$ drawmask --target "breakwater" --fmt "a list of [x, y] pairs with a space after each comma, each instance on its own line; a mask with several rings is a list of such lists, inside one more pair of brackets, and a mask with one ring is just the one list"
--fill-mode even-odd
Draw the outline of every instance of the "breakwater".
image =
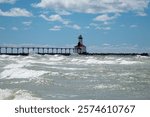
[[[62, 55], [66, 55], [68, 56], [74, 53], [75, 51], [75, 49], [73, 48], [56, 48], [52, 47], [54, 48], [50, 47], [13, 47], [4, 46], [0, 47], [0, 55], [17, 55], [28, 56], [29, 54], [33, 54], [48, 55], [57, 55], [55, 54]], [[104, 55], [104, 56], [107, 55], [113, 55], [128, 56], [134, 56], [138, 55], [145, 56], [149, 56], [149, 54], [147, 53], [91, 53], [85, 52], [87, 53], [81, 53], [81, 49], [79, 49], [77, 50], [79, 55]]]

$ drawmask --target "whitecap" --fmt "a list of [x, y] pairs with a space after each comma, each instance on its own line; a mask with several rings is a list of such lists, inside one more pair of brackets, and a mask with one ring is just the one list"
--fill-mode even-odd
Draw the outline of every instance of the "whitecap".
[[90, 59], [89, 59], [85, 62], [88, 64], [115, 64], [115, 62], [110, 60], [106, 61], [102, 60]]
[[44, 73], [49, 73], [46, 71], [42, 71], [30, 70], [22, 68], [15, 68], [11, 69], [7, 69], [2, 72], [1, 71], [0, 78], [14, 79], [12, 78], [36, 78], [40, 76], [46, 74]]
[[65, 76], [71, 76], [67, 78], [72, 79], [73, 75], [75, 77], [76, 76], [77, 78], [78, 74], [72, 72], [70, 73], [64, 73]]
[[131, 61], [121, 60], [123, 61], [118, 61], [119, 64], [129, 65], [130, 64], [141, 64], [143, 62], [137, 61]]
[[7, 89], [0, 89], [0, 100], [38, 100], [42, 98], [34, 97], [32, 94], [32, 93], [25, 90], [18, 90], [18, 91]]
[[51, 72], [50, 75], [54, 76], [58, 76], [59, 74], [59, 72]]
[[85, 60], [81, 59], [73, 58], [71, 61], [71, 63], [76, 64], [84, 64], [86, 62], [86, 58]]
[[17, 84], [28, 83], [30, 81], [24, 80], [20, 81], [13, 81], [9, 83], [11, 84]]
[[66, 58], [63, 56], [61, 56], [57, 55], [59, 56], [53, 55], [55, 56], [50, 56], [48, 60], [51, 61], [60, 61]]
[[25, 63], [21, 62], [23, 63], [17, 64], [10, 64], [4, 67], [6, 69], [17, 68], [21, 68], [27, 66], [29, 66], [29, 64]]
[[13, 94], [13, 91], [8, 89], [0, 89], [0, 100], [9, 99], [15, 98], [14, 97], [12, 94]]
[[25, 90], [19, 90], [13, 94], [15, 94], [15, 96], [14, 100], [40, 100], [42, 98], [34, 97], [32, 94], [32, 93]]
[[120, 85], [113, 85], [109, 84], [109, 85], [100, 84], [95, 86], [94, 85], [94, 89], [115, 89], [120, 87]]

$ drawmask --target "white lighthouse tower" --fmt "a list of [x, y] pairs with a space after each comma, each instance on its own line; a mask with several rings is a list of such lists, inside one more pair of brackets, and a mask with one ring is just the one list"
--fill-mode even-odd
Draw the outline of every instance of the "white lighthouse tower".
[[74, 48], [74, 52], [77, 53], [81, 54], [86, 53], [86, 47], [83, 43], [83, 38], [81, 34], [78, 38], [78, 43]]

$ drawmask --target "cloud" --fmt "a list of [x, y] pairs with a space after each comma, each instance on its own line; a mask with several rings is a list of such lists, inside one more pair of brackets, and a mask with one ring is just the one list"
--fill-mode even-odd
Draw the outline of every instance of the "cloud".
[[115, 19], [117, 16], [118, 15], [110, 16], [107, 14], [102, 14], [104, 15], [100, 15], [93, 19], [95, 21], [100, 21], [104, 22]]
[[60, 11], [59, 9], [58, 11], [56, 11], [57, 14], [62, 15], [68, 16], [66, 15], [71, 15], [71, 13], [67, 11], [63, 10]]
[[137, 15], [140, 16], [147, 16], [147, 14], [143, 12], [138, 12]]
[[62, 22], [63, 20], [61, 16], [59, 15], [52, 15], [48, 17], [45, 15], [40, 14], [42, 15], [39, 16], [48, 21], [58, 21]]
[[99, 26], [95, 27], [96, 30], [111, 30], [111, 27], [97, 27]]
[[3, 27], [0, 27], [0, 30], [5, 30], [7, 28]]
[[61, 16], [57, 14], [49, 16], [49, 17], [43, 14], [42, 14], [39, 16], [47, 21], [53, 22], [56, 21], [60, 22], [64, 24], [68, 24], [70, 22], [66, 20], [61, 17]]
[[90, 27], [95, 29], [98, 30], [111, 30], [111, 27], [107, 26], [106, 27], [106, 23], [105, 25], [100, 25], [96, 23], [90, 23], [88, 27], [90, 28]]
[[13, 4], [17, 1], [15, 0], [0, 0], [0, 5], [2, 3], [6, 3]]
[[21, 16], [24, 17], [28, 17], [33, 16], [32, 13], [31, 13], [25, 9], [17, 8], [13, 8], [8, 11], [2, 11], [0, 8], [0, 16], [6, 16], [13, 17], [17, 17]]
[[130, 25], [130, 28], [137, 28], [139, 26], [135, 25]]
[[80, 30], [81, 28], [79, 25], [75, 24], [68, 24], [70, 25], [66, 25], [66, 27], [71, 28], [76, 30]]
[[89, 13], [96, 14], [100, 14], [117, 13], [122, 13], [130, 11], [137, 13], [144, 13], [144, 10], [148, 7], [150, 0], [42, 0], [38, 3], [33, 4], [34, 7], [47, 8], [55, 10], [62, 10], [74, 12]]
[[20, 30], [16, 27], [12, 27], [12, 30], [15, 31]]
[[80, 30], [81, 28], [79, 25], [75, 24], [71, 26], [73, 27], [72, 28], [76, 30]]
[[48, 30], [55, 31], [59, 31], [63, 28], [61, 26], [57, 26], [57, 25], [53, 27]]
[[[47, 16], [43, 14], [42, 14], [39, 16], [47, 21], [52, 22], [57, 22], [55, 21], [60, 22], [66, 27], [71, 28], [76, 30], [80, 30], [81, 28], [79, 25], [75, 24], [74, 24], [70, 21], [62, 18], [61, 15], [56, 14], [54, 15]], [[51, 30], [59, 30], [59, 29], [58, 26], [54, 26], [56, 27], [49, 29]], [[57, 29], [57, 28], [58, 28], [58, 29]]]
[[25, 26], [29, 26], [33, 23], [30, 21], [26, 21], [21, 23], [25, 25]]

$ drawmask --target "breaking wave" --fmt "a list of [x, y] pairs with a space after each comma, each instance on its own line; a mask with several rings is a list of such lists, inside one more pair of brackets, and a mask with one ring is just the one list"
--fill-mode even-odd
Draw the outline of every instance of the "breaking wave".
[[29, 92], [25, 90], [18, 90], [18, 91], [7, 89], [0, 89], [0, 100], [38, 100], [42, 98], [35, 97]]

